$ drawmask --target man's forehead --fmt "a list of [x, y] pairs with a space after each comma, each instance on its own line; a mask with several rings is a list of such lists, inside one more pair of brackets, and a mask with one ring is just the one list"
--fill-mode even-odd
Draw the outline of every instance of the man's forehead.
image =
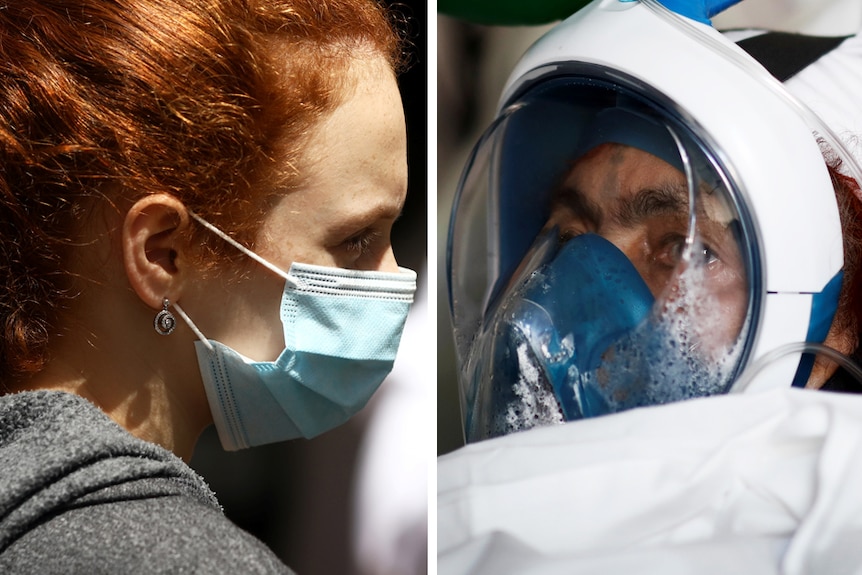
[[613, 198], [633, 196], [646, 189], [663, 189], [685, 187], [686, 181], [685, 175], [669, 164], [645, 151], [619, 144], [603, 144], [576, 161], [564, 180], [562, 187], [577, 190], [594, 200], [601, 201]]
[[[630, 224], [652, 216], [688, 213], [690, 194], [686, 176], [673, 166], [645, 151], [621, 144], [601, 144], [576, 161], [563, 183], [556, 190], [553, 199], [556, 207], [566, 207], [577, 213], [588, 204], [594, 214], [612, 212], [621, 221]], [[705, 219], [725, 225], [736, 218], [724, 195], [705, 183], [697, 181], [699, 193], [696, 199], [696, 210]]]

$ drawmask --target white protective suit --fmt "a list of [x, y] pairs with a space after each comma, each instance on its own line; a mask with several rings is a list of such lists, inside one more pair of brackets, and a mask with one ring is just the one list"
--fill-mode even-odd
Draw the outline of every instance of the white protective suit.
[[688, 574], [836, 574], [862, 572], [862, 396], [791, 389], [751, 394], [737, 394], [640, 409], [559, 426], [546, 427], [473, 444], [438, 459], [438, 572], [442, 574], [596, 574], [635, 573]]

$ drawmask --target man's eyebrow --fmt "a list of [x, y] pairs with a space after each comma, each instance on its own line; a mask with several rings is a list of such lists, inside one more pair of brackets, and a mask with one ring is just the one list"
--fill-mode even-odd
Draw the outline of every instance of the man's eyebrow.
[[632, 226], [652, 217], [668, 215], [687, 216], [689, 212], [689, 196], [687, 187], [683, 185], [670, 184], [659, 188], [648, 188], [640, 190], [632, 196], [620, 198], [613, 212], [614, 219], [623, 225]]
[[571, 211], [582, 221], [594, 229], [600, 229], [604, 216], [604, 211], [601, 205], [588, 198], [581, 190], [574, 186], [564, 184], [558, 187], [554, 192], [552, 199], [552, 211], [558, 207], [563, 207]]

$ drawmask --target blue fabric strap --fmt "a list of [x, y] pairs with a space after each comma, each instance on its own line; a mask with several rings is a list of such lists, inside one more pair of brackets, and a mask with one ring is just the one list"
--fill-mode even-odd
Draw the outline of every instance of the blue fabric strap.
[[741, 0], [658, 0], [668, 9], [681, 15], [705, 24], [711, 25], [711, 18], [721, 12], [740, 1]]

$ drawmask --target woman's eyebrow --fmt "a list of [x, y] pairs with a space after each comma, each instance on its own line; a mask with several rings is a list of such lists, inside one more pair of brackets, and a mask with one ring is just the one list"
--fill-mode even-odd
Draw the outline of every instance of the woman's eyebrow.
[[376, 222], [383, 220], [397, 221], [403, 212], [403, 203], [394, 203], [381, 202], [369, 206], [365, 209], [347, 215], [334, 226], [335, 233], [348, 233], [358, 231], [359, 229], [371, 226]]

